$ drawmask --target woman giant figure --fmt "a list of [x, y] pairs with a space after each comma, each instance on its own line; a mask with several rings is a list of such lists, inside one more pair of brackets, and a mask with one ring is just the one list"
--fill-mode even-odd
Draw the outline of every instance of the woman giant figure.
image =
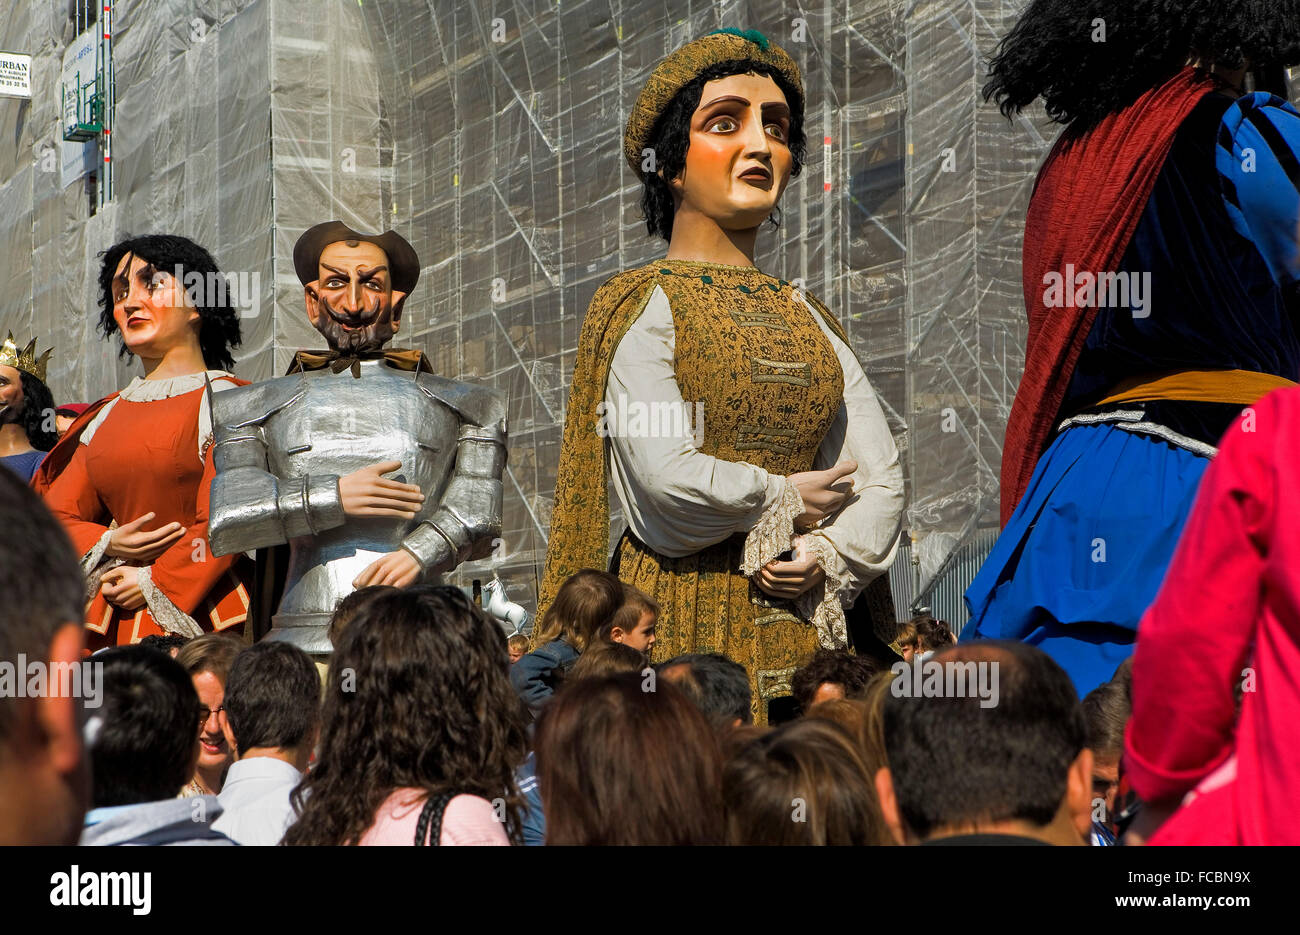
[[[188, 636], [240, 626], [247, 616], [248, 593], [234, 556], [213, 557], [206, 542], [207, 498], [213, 470], [209, 449], [212, 433], [207, 394], [245, 383], [230, 375], [231, 348], [239, 343], [239, 320], [224, 290], [211, 289], [220, 273], [208, 252], [182, 236], [154, 235], [122, 241], [105, 252], [99, 280], [102, 310], [100, 328], [106, 336], [119, 335], [123, 351], [141, 359], [145, 375], [86, 410], [54, 449], [32, 481], [80, 551], [93, 593], [86, 617], [89, 648], [137, 642], [148, 634], [172, 633]], [[185, 286], [196, 279], [203, 285], [187, 292]]]
[[579, 568], [604, 566], [608, 544], [606, 468], [629, 525], [614, 553], [613, 570], [661, 604], [656, 659], [688, 652], [721, 652], [747, 667], [760, 724], [772, 699], [788, 695], [791, 673], [818, 646], [845, 647], [844, 607], [892, 562], [898, 541], [903, 489], [897, 451], [876, 397], [836, 320], [816, 299], [754, 266], [756, 236], [802, 162], [804, 101], [800, 70], [788, 55], [757, 32], [719, 31], [682, 46], [655, 69], [633, 108], [624, 137], [624, 156], [644, 183], [643, 205], [649, 232], [668, 241], [667, 257], [613, 277], [594, 296], [582, 329], [566, 421], [541, 605], [544, 610], [565, 578]]

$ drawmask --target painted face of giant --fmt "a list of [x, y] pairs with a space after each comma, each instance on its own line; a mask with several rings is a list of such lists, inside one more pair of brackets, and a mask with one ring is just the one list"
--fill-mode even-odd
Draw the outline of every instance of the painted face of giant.
[[120, 260], [111, 284], [113, 303], [113, 316], [126, 346], [132, 353], [144, 358], [162, 358], [167, 351], [191, 341], [201, 328], [201, 316], [183, 287], [170, 272], [158, 269], [149, 260], [128, 253]]
[[745, 230], [759, 226], [776, 206], [790, 178], [793, 160], [788, 144], [791, 121], [791, 110], [779, 86], [767, 75], [739, 74], [707, 82], [702, 88], [700, 103], [691, 119], [689, 145], [682, 174], [670, 183], [680, 201], [678, 210], [689, 209], [713, 219], [725, 230]]
[[377, 351], [398, 332], [405, 293], [393, 290], [387, 255], [383, 249], [372, 243], [354, 240], [333, 242], [325, 247], [318, 261], [318, 280], [305, 287], [308, 317], [332, 349], [344, 352]]

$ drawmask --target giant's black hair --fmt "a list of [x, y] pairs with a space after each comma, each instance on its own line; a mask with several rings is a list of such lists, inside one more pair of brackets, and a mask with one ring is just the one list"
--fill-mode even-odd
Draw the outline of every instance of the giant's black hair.
[[[124, 256], [131, 254], [147, 261], [160, 271], [173, 275], [177, 266], [182, 270], [182, 279], [191, 273], [201, 274], [204, 284], [211, 280], [210, 274], [221, 275], [214, 259], [207, 250], [185, 237], [176, 235], [147, 235], [128, 239], [115, 244], [102, 253], [103, 260], [99, 276], [100, 331], [108, 338], [119, 330], [113, 316], [112, 281], [118, 266]], [[234, 363], [231, 351], [241, 343], [240, 327], [237, 313], [231, 302], [229, 290], [189, 289], [201, 318], [199, 341], [205, 364], [210, 369], [231, 370]], [[124, 357], [130, 353], [123, 340], [119, 353]]]
[[1034, 0], [999, 46], [990, 66], [984, 97], [996, 101], [1008, 119], [1041, 96], [1050, 118], [1081, 133], [1168, 79], [1193, 60], [1208, 68], [1216, 65], [1233, 70], [1248, 66], [1257, 74], [1269, 76], [1262, 90], [1277, 91], [1282, 67], [1300, 63], [1300, 0]]
[[[752, 60], [743, 59], [716, 63], [705, 68], [676, 94], [654, 124], [648, 143], [655, 155], [656, 167], [661, 173], [645, 172], [641, 204], [649, 235], [670, 239], [675, 208], [671, 189], [667, 180], [677, 178], [684, 169], [689, 142], [691, 118], [698, 107], [703, 87], [707, 82], [739, 74], [765, 75], [773, 79], [785, 97], [791, 113], [787, 145], [792, 155], [792, 177], [799, 175], [805, 158], [806, 140], [804, 129], [804, 99], [797, 89], [775, 68]], [[774, 212], [773, 224], [779, 214]]]

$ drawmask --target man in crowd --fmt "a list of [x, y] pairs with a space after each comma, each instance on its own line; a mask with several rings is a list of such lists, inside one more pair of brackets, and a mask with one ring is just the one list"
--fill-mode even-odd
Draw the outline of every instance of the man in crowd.
[[[1091, 828], [1092, 754], [1087, 748], [1084, 714], [1069, 676], [1044, 652], [1023, 643], [991, 640], [942, 650], [925, 663], [944, 679], [896, 679], [885, 699], [884, 722], [888, 767], [878, 770], [876, 784], [884, 819], [899, 844], [994, 845], [1034, 844], [1083, 845]], [[972, 690], [976, 682], [996, 685], [994, 693]]]
[[243, 845], [275, 846], [296, 818], [289, 795], [302, 778], [316, 743], [320, 724], [321, 685], [315, 665], [305, 652], [286, 642], [261, 642], [242, 651], [233, 663], [226, 686], [222, 727], [235, 758], [218, 799], [224, 811], [213, 827]]
[[214, 795], [177, 798], [177, 794], [193, 774], [198, 759], [199, 700], [191, 679], [182, 666], [162, 652], [137, 646], [124, 646], [102, 651], [82, 665], [101, 668], [102, 707], [87, 709], [93, 779], [92, 810], [86, 814], [81, 845], [231, 845], [233, 841], [211, 828], [222, 809]]
[[691, 653], [675, 657], [657, 666], [659, 675], [687, 694], [710, 719], [723, 727], [730, 728], [752, 723], [751, 704], [751, 693], [748, 676], [744, 667], [718, 653]]
[[[82, 684], [77, 669], [83, 646], [82, 608], [84, 581], [76, 558], [63, 530], [35, 495], [15, 475], [0, 470], [0, 527], [6, 539], [0, 558], [0, 845], [25, 844], [55, 845], [76, 843], [90, 791], [79, 718], [79, 705], [67, 688], [79, 686], [85, 695], [99, 686]], [[30, 692], [32, 667], [45, 672], [44, 689]]]

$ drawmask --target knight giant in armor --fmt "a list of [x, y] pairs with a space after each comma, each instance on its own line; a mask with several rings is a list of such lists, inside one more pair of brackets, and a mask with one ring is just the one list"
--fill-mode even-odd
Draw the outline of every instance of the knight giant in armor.
[[421, 351], [383, 350], [400, 325], [403, 303], [417, 282], [420, 262], [409, 243], [393, 231], [378, 236], [359, 233], [335, 220], [306, 230], [293, 249], [295, 269], [305, 288], [307, 315], [329, 344], [326, 352], [298, 352], [288, 375], [212, 396], [216, 475], [211, 488], [209, 538], [216, 555], [288, 544], [282, 593], [269, 638], [289, 641], [312, 654], [329, 653], [328, 623], [337, 600], [357, 587], [383, 584], [405, 587], [418, 582], [431, 583], [463, 561], [487, 556], [500, 530], [506, 435], [506, 403], [497, 391], [435, 376]]

